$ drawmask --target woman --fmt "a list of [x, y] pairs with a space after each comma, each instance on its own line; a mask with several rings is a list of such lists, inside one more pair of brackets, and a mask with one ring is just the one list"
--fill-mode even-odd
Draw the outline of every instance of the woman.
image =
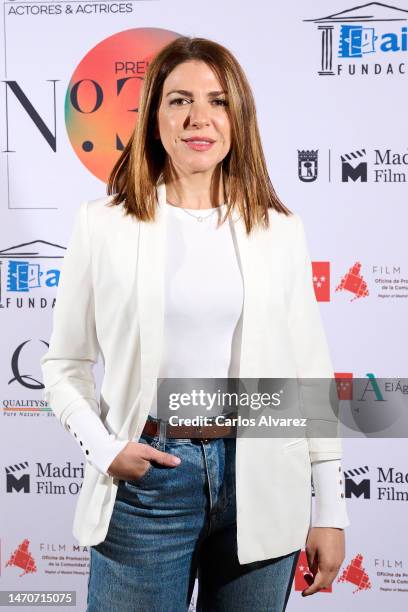
[[[199, 581], [197, 610], [285, 611], [300, 550], [305, 543], [310, 570], [305, 596], [331, 585], [344, 558], [344, 527], [348, 524], [341, 477], [341, 442], [334, 438], [235, 438], [227, 425], [177, 427], [160, 417], [155, 395], [156, 379], [311, 377], [332, 378], [333, 372], [312, 286], [310, 262], [301, 221], [280, 202], [270, 182], [258, 133], [254, 101], [246, 77], [233, 55], [222, 46], [206, 39], [181, 37], [166, 46], [150, 63], [143, 87], [135, 131], [111, 173], [107, 197], [80, 205], [60, 280], [49, 349], [42, 359], [46, 399], [63, 425], [75, 436], [87, 459], [84, 482], [77, 505], [73, 531], [80, 544], [91, 546], [91, 566], [88, 587], [88, 611], [187, 611], [197, 574]], [[96, 397], [92, 367], [101, 351], [105, 370], [99, 403]], [[311, 471], [316, 491], [316, 512], [310, 527]]]

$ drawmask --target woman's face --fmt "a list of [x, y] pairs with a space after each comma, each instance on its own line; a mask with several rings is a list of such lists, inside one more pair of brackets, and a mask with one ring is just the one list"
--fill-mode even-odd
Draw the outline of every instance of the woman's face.
[[228, 153], [231, 145], [230, 122], [226, 107], [227, 101], [226, 95], [212, 69], [202, 61], [191, 60], [180, 64], [169, 74], [164, 82], [161, 102], [158, 110], [157, 119], [159, 135], [162, 143], [175, 168], [183, 173], [212, 172]]

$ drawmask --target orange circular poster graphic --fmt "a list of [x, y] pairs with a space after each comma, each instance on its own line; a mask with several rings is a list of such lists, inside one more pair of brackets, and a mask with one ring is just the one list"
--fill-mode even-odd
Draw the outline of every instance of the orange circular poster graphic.
[[90, 172], [106, 183], [113, 167], [132, 134], [137, 118], [139, 98], [145, 74], [150, 61], [163, 47], [181, 35], [172, 31], [156, 28], [136, 28], [123, 31], [110, 36], [93, 47], [79, 63], [70, 80], [65, 99], [65, 119], [68, 136], [76, 154]]

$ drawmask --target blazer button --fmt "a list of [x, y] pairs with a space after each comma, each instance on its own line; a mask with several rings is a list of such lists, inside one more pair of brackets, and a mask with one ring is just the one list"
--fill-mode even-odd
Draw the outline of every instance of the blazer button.
[[74, 435], [76, 439], [77, 437], [77, 435], [74, 431]]
[[341, 498], [344, 498], [344, 494], [342, 492], [341, 494]]
[[86, 455], [89, 455], [89, 450], [87, 450], [85, 451]]
[[81, 442], [80, 440], [80, 446], [84, 445], [83, 444], [82, 440]]

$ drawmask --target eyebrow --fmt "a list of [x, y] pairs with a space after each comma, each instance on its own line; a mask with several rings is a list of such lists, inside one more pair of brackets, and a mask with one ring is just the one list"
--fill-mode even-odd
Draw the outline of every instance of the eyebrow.
[[[185, 90], [172, 90], [166, 94], [166, 97], [170, 95], [171, 94], [176, 93], [187, 96], [193, 96], [193, 93], [189, 91]], [[210, 97], [217, 96], [228, 93], [225, 91], [212, 91], [208, 93], [209, 98]]]

